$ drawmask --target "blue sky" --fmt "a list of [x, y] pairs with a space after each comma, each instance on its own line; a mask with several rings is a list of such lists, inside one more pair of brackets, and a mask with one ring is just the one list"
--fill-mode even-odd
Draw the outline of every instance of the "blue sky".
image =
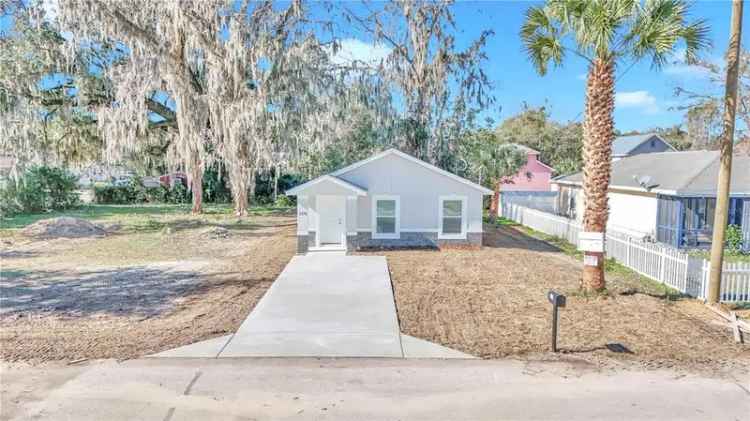
[[[497, 106], [484, 114], [498, 122], [518, 112], [524, 102], [534, 106], [547, 104], [553, 118], [561, 121], [580, 120], [583, 107], [586, 64], [582, 59], [569, 54], [562, 68], [551, 68], [545, 77], [537, 75], [523, 52], [518, 34], [526, 9], [537, 2], [503, 1], [463, 1], [454, 6], [457, 26], [456, 41], [459, 48], [465, 47], [485, 29], [492, 29], [496, 34], [489, 39], [486, 49], [488, 57], [485, 69], [494, 83], [494, 94], [497, 100]], [[664, 67], [660, 71], [652, 70], [647, 60], [625, 71], [629, 64], [622, 65], [618, 70], [617, 94], [618, 98], [615, 114], [616, 128], [622, 131], [643, 130], [659, 126], [666, 127], [683, 122], [682, 112], [670, 109], [682, 103], [674, 95], [675, 86], [681, 86], [699, 91], [722, 91], [708, 83], [704, 74], [689, 66], [677, 64]], [[707, 19], [711, 29], [712, 49], [704, 53], [704, 59], [720, 62], [727, 47], [731, 6], [730, 1], [704, 1], [693, 3], [692, 17]], [[348, 28], [343, 20], [339, 20], [338, 36], [344, 37], [344, 53], [361, 58], [382, 56], [389, 51], [385, 48], [368, 43], [367, 37]], [[747, 17], [742, 43], [745, 49], [750, 48], [750, 27]], [[0, 31], [8, 28], [9, 20], [0, 20]], [[353, 8], [357, 3], [347, 3]]]
[[[486, 115], [500, 121], [518, 112], [524, 102], [534, 106], [547, 104], [553, 118], [562, 121], [579, 120], [583, 109], [586, 66], [586, 61], [569, 54], [562, 68], [551, 68], [545, 77], [538, 76], [526, 58], [518, 33], [527, 7], [541, 2], [499, 1], [463, 1], [454, 6], [457, 26], [456, 40], [458, 47], [464, 47], [477, 38], [483, 29], [492, 29], [496, 33], [488, 42], [486, 50], [488, 57], [486, 71], [495, 84], [494, 92], [499, 110], [489, 110]], [[644, 61], [623, 72], [630, 64], [622, 65], [618, 70], [618, 80], [616, 88], [618, 99], [615, 114], [616, 128], [622, 131], [643, 130], [659, 126], [666, 127], [682, 122], [683, 112], [669, 109], [680, 104], [682, 100], [674, 97], [674, 88], [679, 85], [700, 91], [712, 89], [704, 74], [689, 66], [676, 64], [664, 67], [659, 71], [651, 70], [650, 61]], [[727, 47], [731, 10], [730, 1], [705, 1], [693, 3], [692, 18], [706, 18], [711, 29], [712, 48], [702, 55], [706, 60], [721, 61]], [[350, 41], [350, 48], [355, 48], [358, 56], [376, 56], [382, 53], [382, 47], [369, 51], [371, 45]], [[750, 30], [749, 20], [745, 19], [746, 24], [742, 44], [747, 50]], [[347, 35], [367, 41], [361, 34], [351, 33]]]

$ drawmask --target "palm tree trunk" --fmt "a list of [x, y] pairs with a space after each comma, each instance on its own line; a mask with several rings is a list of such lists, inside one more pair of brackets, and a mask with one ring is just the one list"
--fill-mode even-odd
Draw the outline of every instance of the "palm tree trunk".
[[495, 188], [490, 206], [490, 215], [496, 217], [494, 218], [499, 218], [500, 214], [500, 192], [502, 183], [498, 180], [495, 184]]
[[[607, 193], [610, 180], [611, 148], [614, 137], [613, 113], [614, 109], [614, 64], [611, 60], [597, 59], [590, 66], [587, 82], [585, 112], [585, 119], [583, 127], [583, 186], [585, 201], [583, 221], [584, 231], [605, 234], [608, 215], [608, 200]], [[605, 288], [604, 265], [604, 252], [585, 252], [586, 256], [581, 283], [582, 288], [587, 291], [598, 291]]]

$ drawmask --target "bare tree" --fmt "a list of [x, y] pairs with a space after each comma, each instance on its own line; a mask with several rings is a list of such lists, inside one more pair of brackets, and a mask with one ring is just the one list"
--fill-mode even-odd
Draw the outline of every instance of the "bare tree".
[[[693, 64], [694, 68], [703, 74], [710, 85], [707, 90], [697, 90], [683, 86], [678, 86], [675, 90], [675, 96], [684, 100], [686, 103], [675, 108], [679, 110], [685, 110], [688, 130], [694, 149], [717, 149], [719, 145], [719, 139], [723, 131], [723, 108], [724, 94], [723, 89], [726, 84], [726, 68], [721, 64], [706, 60], [700, 60]], [[750, 125], [750, 52], [742, 50], [739, 56], [738, 69], [737, 96], [737, 118], [744, 123], [745, 129], [739, 128], [735, 133], [735, 140], [739, 141], [750, 138], [747, 129]]]

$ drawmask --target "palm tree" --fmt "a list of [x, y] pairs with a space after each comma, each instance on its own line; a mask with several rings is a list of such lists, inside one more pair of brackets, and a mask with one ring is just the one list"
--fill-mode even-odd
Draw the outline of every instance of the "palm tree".
[[516, 146], [508, 143], [501, 143], [495, 133], [488, 130], [480, 129], [463, 139], [460, 155], [467, 164], [469, 172], [478, 179], [478, 183], [491, 187], [494, 191], [489, 214], [496, 218], [500, 216], [500, 206], [499, 202], [501, 185], [505, 183], [511, 182], [513, 178], [527, 162], [527, 155]]
[[501, 144], [490, 149], [488, 154], [489, 160], [484, 163], [487, 170], [486, 174], [492, 185], [494, 192], [490, 208], [490, 215], [499, 218], [501, 209], [500, 198], [501, 187], [505, 183], [512, 182], [512, 179], [527, 162], [527, 154], [513, 145], [507, 144]]
[[[549, 0], [543, 7], [529, 7], [520, 34], [528, 57], [540, 75], [546, 74], [549, 62], [560, 67], [567, 52], [571, 52], [589, 62], [584, 115], [583, 186], [585, 196], [584, 231], [604, 234], [608, 216], [607, 191], [610, 179], [611, 146], [614, 136], [615, 72], [618, 64], [650, 58], [653, 68], [658, 69], [671, 58], [679, 47], [684, 48], [686, 61], [690, 63], [695, 61], [700, 50], [708, 46], [708, 28], [704, 20], [688, 21], [689, 5], [683, 0], [553, 0]], [[585, 260], [581, 287], [588, 291], [597, 291], [605, 288], [602, 252], [585, 252], [590, 257]]]

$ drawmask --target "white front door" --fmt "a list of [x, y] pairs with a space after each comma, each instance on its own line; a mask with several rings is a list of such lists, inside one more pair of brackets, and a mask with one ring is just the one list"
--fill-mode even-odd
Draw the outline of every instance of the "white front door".
[[346, 196], [341, 196], [319, 195], [317, 198], [317, 212], [319, 216], [318, 239], [318, 246], [328, 245], [337, 244], [343, 245], [345, 233]]

